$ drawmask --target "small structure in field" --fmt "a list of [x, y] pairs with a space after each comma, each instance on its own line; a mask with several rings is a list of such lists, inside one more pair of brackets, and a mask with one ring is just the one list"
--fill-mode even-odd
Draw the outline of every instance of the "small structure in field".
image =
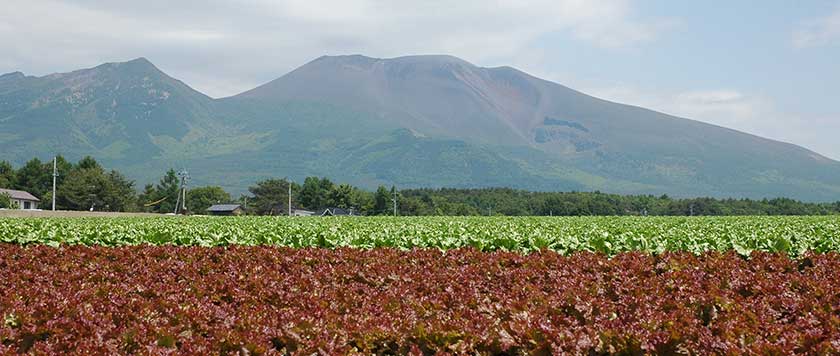
[[209, 207], [207, 211], [210, 215], [225, 216], [237, 216], [241, 215], [245, 212], [239, 204], [216, 204]]
[[287, 204], [277, 204], [272, 206], [271, 210], [268, 215], [277, 216], [311, 216], [316, 213], [313, 211], [307, 210], [301, 207], [296, 206], [292, 205], [290, 210]]
[[26, 210], [37, 210], [40, 199], [29, 193], [25, 191], [6, 189], [0, 188], [0, 195], [8, 195], [10, 199], [12, 207], [17, 209]]
[[315, 214], [315, 212], [301, 208], [292, 206], [292, 216], [311, 216]]
[[323, 216], [355, 216], [358, 214], [352, 209], [346, 209], [335, 207], [328, 207], [319, 213], [318, 215]]

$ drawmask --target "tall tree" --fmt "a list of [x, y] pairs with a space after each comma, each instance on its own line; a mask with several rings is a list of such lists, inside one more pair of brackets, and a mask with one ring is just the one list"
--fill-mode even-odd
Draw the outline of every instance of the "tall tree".
[[16, 173], [12, 165], [7, 161], [0, 161], [0, 188], [11, 189], [15, 187]]
[[58, 187], [57, 196], [57, 203], [65, 209], [72, 210], [99, 210], [108, 211], [112, 209], [107, 202], [110, 182], [104, 173], [101, 168], [89, 168], [87, 169], [75, 169], [70, 172], [62, 185]]
[[86, 156], [80, 160], [77, 164], [76, 166], [81, 169], [89, 169], [102, 168], [101, 166], [93, 157], [89, 156]]
[[[56, 182], [56, 187], [58, 188], [62, 186], [71, 171], [77, 167], [60, 155], [59, 154], [55, 159], [55, 173], [57, 173]], [[52, 192], [51, 188], [41, 197], [42, 203], [44, 208], [50, 208], [52, 197]], [[59, 210], [67, 210], [71, 208], [63, 205], [61, 200], [56, 197], [56, 208]], [[44, 162], [45, 170], [49, 171], [51, 176], [53, 172], [53, 161]]]
[[374, 214], [379, 215], [387, 215], [389, 211], [390, 201], [390, 193], [386, 187], [380, 185], [377, 189], [374, 195], [374, 203], [373, 210]]
[[[266, 179], [256, 183], [256, 185], [249, 188], [250, 193], [254, 196], [248, 200], [248, 210], [260, 215], [285, 215], [288, 207], [288, 191], [290, 182], [285, 179]], [[299, 186], [292, 184], [293, 198], [295, 193], [300, 190]], [[296, 203], [294, 198], [292, 204]]]
[[[64, 181], [65, 178], [74, 167], [72, 163], [66, 160], [62, 155], [58, 155], [55, 159], [56, 159], [56, 169], [58, 176], [56, 177], [56, 181], [57, 185], [61, 185]], [[52, 173], [52, 162], [45, 162], [45, 164], [50, 173]]]
[[298, 196], [298, 201], [302, 206], [313, 210], [327, 207], [330, 203], [328, 200], [328, 194], [333, 188], [333, 184], [328, 178], [308, 177], [304, 181], [299, 195]]
[[[59, 171], [59, 176], [63, 179], [58, 186], [56, 201], [57, 205], [60, 209], [77, 210], [122, 211], [132, 210], [135, 205], [135, 198], [134, 183], [119, 172], [115, 170], [108, 172], [91, 157], [84, 157], [76, 166], [71, 166], [61, 158], [56, 161]], [[62, 169], [68, 173], [61, 173]], [[68, 167], [73, 167], [67, 171]]]
[[152, 201], [153, 202], [163, 199], [160, 203], [154, 205], [151, 210], [155, 212], [164, 213], [174, 212], [175, 206], [177, 201], [180, 182], [178, 177], [174, 169], [169, 169], [164, 176], [155, 187], [155, 195]]
[[111, 170], [107, 175], [107, 183], [103, 196], [104, 203], [110, 211], [127, 211], [134, 210], [136, 203], [136, 193], [134, 187], [134, 182], [125, 177], [123, 174], [115, 170]]
[[33, 158], [17, 171], [16, 188], [22, 190], [26, 191], [40, 198], [43, 197], [46, 192], [51, 190], [52, 184], [52, 165], [50, 161], [49, 167], [37, 158]]
[[358, 214], [370, 214], [373, 208], [373, 193], [361, 189], [353, 186], [353, 190], [351, 196], [351, 207], [358, 209]]
[[5, 193], [0, 193], [0, 208], [5, 209], [11, 208], [11, 200], [9, 195]]
[[220, 187], [216, 186], [208, 186], [204, 187], [198, 187], [188, 191], [188, 197], [186, 203], [189, 211], [196, 214], [204, 214], [209, 207], [214, 204], [224, 203], [228, 203], [232, 201], [230, 194]]
[[346, 209], [354, 207], [353, 196], [353, 187], [348, 184], [339, 184], [341, 185], [335, 186], [331, 189], [329, 193], [329, 197], [330, 205], [341, 208]]
[[144, 212], [151, 212], [155, 210], [155, 206], [151, 205], [155, 200], [157, 196], [157, 192], [153, 184], [146, 184], [142, 192], [138, 195], [136, 205], [136, 210]]

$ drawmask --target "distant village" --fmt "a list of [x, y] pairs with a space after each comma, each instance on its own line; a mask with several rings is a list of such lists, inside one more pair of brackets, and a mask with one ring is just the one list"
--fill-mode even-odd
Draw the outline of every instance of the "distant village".
[[[353, 208], [346, 209], [335, 207], [328, 207], [318, 211], [314, 211], [292, 206], [287, 216], [354, 216], [358, 215]], [[235, 216], [244, 215], [245, 211], [242, 205], [238, 204], [213, 204], [207, 210], [208, 215], [227, 216]], [[282, 207], [276, 211], [282, 214]]]

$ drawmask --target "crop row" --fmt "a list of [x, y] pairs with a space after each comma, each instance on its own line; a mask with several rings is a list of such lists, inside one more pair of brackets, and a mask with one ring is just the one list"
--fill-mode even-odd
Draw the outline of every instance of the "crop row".
[[712, 250], [721, 251], [734, 250], [745, 256], [753, 251], [786, 252], [797, 257], [807, 251], [819, 252], [840, 251], [840, 217], [553, 217], [496, 217], [310, 218], [254, 217], [223, 218], [197, 217], [187, 218], [172, 217], [168, 218], [55, 218], [0, 219], [0, 242], [20, 244], [45, 244], [55, 246], [62, 244], [102, 245], [109, 246], [152, 244], [219, 246], [234, 244], [247, 245], [269, 245], [291, 247], [352, 247], [367, 248], [386, 247], [408, 249], [416, 247], [446, 249], [469, 247], [484, 251], [516, 251], [531, 252], [547, 249], [566, 254], [581, 251], [601, 252], [609, 255], [631, 251], [661, 253], [665, 251], [685, 251], [696, 253]]
[[815, 254], [792, 260], [784, 255], [755, 252], [748, 259], [731, 252], [649, 254], [628, 253], [609, 258], [599, 254], [579, 253], [568, 256], [546, 251], [526, 255], [506, 252], [486, 253], [474, 250], [306, 249], [237, 246], [208, 248], [163, 246], [103, 247], [72, 246], [59, 248], [0, 244], [0, 353], [26, 352], [53, 354], [157, 354], [174, 352], [184, 354], [496, 354], [523, 355], [624, 353], [629, 354], [838, 354], [840, 343], [840, 254]]

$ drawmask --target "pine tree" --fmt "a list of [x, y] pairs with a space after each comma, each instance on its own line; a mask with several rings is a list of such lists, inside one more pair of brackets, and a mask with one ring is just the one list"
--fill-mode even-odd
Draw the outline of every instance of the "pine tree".
[[390, 202], [391, 202], [390, 194], [387, 188], [380, 185], [374, 195], [374, 205], [373, 209], [375, 215], [387, 215], [389, 211]]
[[13, 167], [9, 162], [5, 161], [0, 161], [0, 188], [12, 189], [15, 185], [16, 177], [16, 173]]
[[52, 164], [50, 163], [49, 168], [37, 158], [33, 158], [17, 171], [15, 188], [17, 189], [26, 191], [38, 197], [43, 197], [46, 192], [52, 190]]
[[174, 169], [169, 169], [164, 176], [155, 187], [155, 195], [152, 201], [153, 202], [163, 199], [165, 199], [152, 207], [152, 211], [160, 213], [167, 213], [174, 212], [174, 210], [177, 199], [179, 188], [179, 179]]

